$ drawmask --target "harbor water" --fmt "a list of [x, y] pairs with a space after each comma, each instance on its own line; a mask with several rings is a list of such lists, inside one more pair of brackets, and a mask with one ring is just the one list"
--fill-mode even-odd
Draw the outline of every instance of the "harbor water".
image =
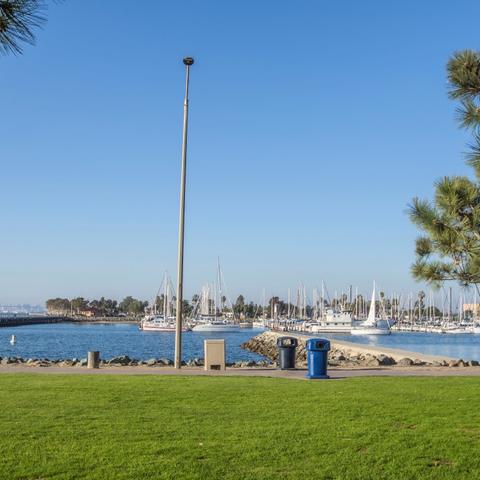
[[[144, 332], [139, 330], [137, 324], [125, 323], [59, 323], [0, 328], [0, 357], [9, 356], [27, 358], [46, 358], [51, 359], [86, 358], [87, 351], [100, 350], [101, 358], [106, 359], [121, 355], [127, 355], [132, 358], [140, 360], [147, 360], [151, 358], [174, 358], [174, 333], [166, 332]], [[225, 339], [228, 362], [256, 360], [264, 360], [262, 356], [244, 350], [239, 346], [262, 330], [244, 329], [238, 332], [221, 333], [215, 332], [186, 332], [182, 334], [183, 344], [182, 356], [184, 360], [203, 357], [204, 339]], [[10, 345], [10, 339], [12, 335], [16, 335], [16, 345]]]
[[475, 360], [480, 361], [480, 335], [470, 334], [445, 334], [422, 332], [392, 332], [391, 335], [370, 336], [368, 335], [362, 336], [342, 335], [338, 334], [334, 335], [329, 335], [330, 338], [372, 346], [381, 346], [432, 355], [436, 355], [458, 359], [471, 360]]
[[[174, 334], [162, 332], [145, 332], [138, 329], [137, 325], [128, 323], [57, 323], [14, 327], [0, 328], [0, 357], [11, 356], [27, 358], [46, 358], [50, 359], [85, 358], [88, 351], [97, 350], [101, 352], [101, 357], [105, 359], [121, 355], [126, 355], [139, 360], [147, 360], [151, 358], [174, 358]], [[468, 334], [443, 334], [416, 332], [394, 332], [390, 335], [382, 336], [357, 336], [338, 334], [320, 336], [372, 346], [381, 346], [434, 355], [480, 361], [480, 335]], [[221, 333], [217, 332], [183, 332], [183, 359], [203, 358], [203, 344], [205, 339], [214, 338], [225, 338], [228, 362], [262, 360], [262, 356], [242, 349], [240, 345], [253, 336], [261, 333], [261, 329], [243, 329], [238, 332]], [[11, 345], [10, 340], [12, 335], [16, 335], [16, 344]]]

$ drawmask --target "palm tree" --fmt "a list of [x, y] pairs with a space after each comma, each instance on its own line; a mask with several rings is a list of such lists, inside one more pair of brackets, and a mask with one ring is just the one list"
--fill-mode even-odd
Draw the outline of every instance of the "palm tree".
[[409, 209], [410, 219], [423, 231], [423, 235], [416, 240], [416, 260], [412, 267], [412, 274], [416, 279], [426, 281], [437, 286], [448, 280], [454, 280], [465, 286], [473, 284], [477, 286], [480, 282], [480, 97], [480, 52], [465, 50], [454, 54], [448, 63], [447, 68], [451, 99], [460, 100], [460, 106], [457, 110], [460, 126], [473, 130], [474, 140], [467, 155], [467, 162], [474, 168], [475, 176], [473, 180], [463, 176], [445, 177], [436, 182], [434, 203], [414, 197]]
[[11, 53], [18, 54], [22, 53], [22, 43], [34, 44], [35, 40], [33, 30], [42, 26], [46, 20], [42, 12], [47, 8], [44, 0], [0, 0], [0, 53], [3, 54]]

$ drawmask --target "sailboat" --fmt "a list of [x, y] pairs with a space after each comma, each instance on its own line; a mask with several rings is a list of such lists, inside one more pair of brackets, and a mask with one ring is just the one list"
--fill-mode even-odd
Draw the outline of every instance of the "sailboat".
[[[218, 259], [217, 268], [217, 282], [213, 286], [213, 298], [211, 298], [211, 286], [207, 285], [203, 287], [199, 303], [200, 310], [195, 319], [196, 324], [191, 330], [195, 332], [239, 332], [241, 329], [240, 325], [225, 317], [223, 312], [224, 308], [224, 298], [222, 292], [223, 277], [220, 268], [220, 263]], [[220, 300], [220, 304], [219, 309], [217, 294]], [[233, 306], [232, 311], [233, 314]]]
[[262, 310], [262, 314], [259, 318], [255, 313], [255, 317], [252, 323], [253, 328], [266, 328], [267, 324], [266, 307], [265, 308], [266, 300], [265, 289], [263, 289], [263, 301]]
[[310, 331], [313, 333], [350, 333], [352, 326], [352, 319], [351, 314], [336, 305], [326, 309], [325, 304], [325, 288], [323, 280], [322, 282], [321, 299], [318, 298], [318, 292], [314, 291], [314, 315], [313, 313], [314, 321], [310, 325]]
[[375, 282], [374, 284], [369, 312], [366, 320], [353, 326], [352, 325], [351, 334], [354, 335], [387, 335], [391, 333], [390, 324], [389, 320], [381, 320], [376, 318], [376, 293]]
[[[153, 300], [152, 305], [148, 308], [145, 316], [140, 323], [139, 328], [144, 331], [171, 332], [175, 332], [176, 328], [176, 319], [173, 313], [173, 287], [167, 272], [165, 272], [164, 280], [159, 290], [162, 290], [163, 285], [163, 297], [162, 301], [163, 305], [162, 313], [157, 313], [157, 297]], [[182, 331], [184, 332], [192, 330], [186, 325], [182, 325]]]

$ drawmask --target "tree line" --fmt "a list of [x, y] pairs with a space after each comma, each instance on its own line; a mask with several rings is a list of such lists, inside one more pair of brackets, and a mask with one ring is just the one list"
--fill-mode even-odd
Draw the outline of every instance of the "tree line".
[[[176, 296], [166, 299], [163, 294], [157, 296], [153, 305], [147, 301], [128, 296], [119, 302], [116, 300], [103, 297], [90, 300], [83, 297], [67, 298], [54, 298], [46, 300], [46, 307], [49, 314], [64, 315], [110, 317], [126, 315], [131, 316], [139, 316], [145, 314], [147, 310], [155, 310], [160, 313], [164, 311], [165, 299], [170, 303], [170, 314], [175, 315]], [[238, 318], [252, 319], [258, 317], [265, 316], [269, 318], [277, 317], [297, 316], [303, 313], [309, 318], [313, 316], [315, 308], [311, 305], [305, 305], [305, 312], [298, 312], [296, 305], [283, 301], [279, 296], [273, 296], [266, 301], [266, 305], [246, 301], [244, 295], [239, 295], [234, 304], [227, 304], [226, 296], [220, 299], [220, 304], [216, 309], [225, 312], [232, 312]], [[350, 300], [344, 294], [329, 301], [320, 299], [316, 307], [320, 309], [323, 301], [323, 308], [330, 308], [351, 312], [355, 317], [369, 308], [369, 303], [361, 294]], [[376, 302], [378, 311], [395, 312], [408, 311], [405, 307], [400, 307], [398, 298], [389, 299], [380, 291], [380, 299]], [[191, 301], [184, 300], [183, 307], [185, 316], [189, 317], [199, 312], [196, 310], [199, 300], [199, 295], [193, 295]], [[425, 312], [428, 307], [424, 302], [425, 294], [421, 291], [416, 299], [410, 305], [412, 311]], [[211, 312], [214, 312], [214, 301], [210, 298]], [[435, 316], [440, 314], [439, 308], [434, 307]]]
[[90, 315], [106, 317], [111, 316], [117, 316], [121, 314], [130, 315], [138, 315], [143, 313], [148, 304], [148, 302], [137, 299], [127, 295], [123, 300], [119, 302], [115, 300], [102, 297], [98, 299], [89, 300], [82, 297], [78, 297], [70, 299], [66, 298], [54, 298], [46, 300], [46, 307], [48, 312], [52, 314], [71, 315]]

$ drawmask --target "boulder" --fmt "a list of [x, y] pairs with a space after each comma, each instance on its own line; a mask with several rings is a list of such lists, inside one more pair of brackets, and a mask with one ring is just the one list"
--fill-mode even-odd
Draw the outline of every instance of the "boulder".
[[412, 359], [405, 357], [403, 358], [401, 358], [397, 363], [398, 366], [412, 366], [414, 362], [413, 361]]
[[478, 366], [479, 366], [479, 362], [475, 360], [470, 360], [468, 363], [468, 365], [473, 367]]
[[448, 366], [451, 367], [458, 367], [459, 365], [459, 361], [457, 360], [451, 360], [448, 362]]
[[395, 362], [394, 358], [391, 357], [383, 354], [379, 354], [378, 356], [377, 354], [377, 359], [380, 365], [387, 365], [385, 366], [391, 365], [395, 365], [396, 362]]
[[154, 358], [150, 358], [152, 359], [147, 360], [145, 364], [150, 367], [153, 366], [157, 365], [157, 360]]
[[[162, 365], [166, 366], [170, 366], [174, 365], [174, 363], [171, 359], [165, 358], [160, 358], [158, 361], [159, 364]], [[186, 362], [182, 361], [182, 364], [185, 365], [185, 363]]]
[[3, 357], [0, 363], [3, 365], [13, 364], [17, 363], [17, 360], [13, 357]]
[[332, 360], [328, 360], [328, 366], [336, 367], [340, 366], [340, 362], [334, 359], [330, 359]]
[[377, 357], [372, 356], [374, 357], [369, 357], [365, 359], [363, 363], [364, 363], [365, 366], [372, 367], [380, 366], [381, 364]]
[[111, 365], [128, 365], [131, 361], [130, 357], [127, 355], [124, 355], [120, 356], [114, 357], [108, 361], [108, 364]]

